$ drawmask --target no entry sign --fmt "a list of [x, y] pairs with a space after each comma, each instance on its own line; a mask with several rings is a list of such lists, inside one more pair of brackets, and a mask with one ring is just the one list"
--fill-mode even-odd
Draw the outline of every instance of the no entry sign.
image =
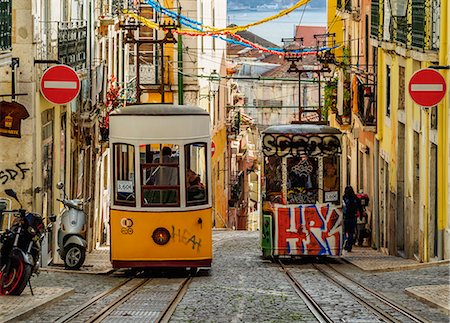
[[213, 140], [211, 143], [211, 157], [213, 157], [215, 152], [215, 144]]
[[64, 65], [56, 65], [47, 69], [42, 76], [40, 86], [42, 95], [50, 102], [56, 104], [67, 104], [77, 97], [80, 90], [80, 81], [78, 75], [71, 67]]
[[446, 83], [444, 77], [440, 73], [435, 70], [426, 68], [419, 70], [413, 74], [409, 82], [409, 93], [413, 101], [417, 104], [424, 107], [431, 107], [436, 105], [442, 100], [445, 95], [446, 91]]

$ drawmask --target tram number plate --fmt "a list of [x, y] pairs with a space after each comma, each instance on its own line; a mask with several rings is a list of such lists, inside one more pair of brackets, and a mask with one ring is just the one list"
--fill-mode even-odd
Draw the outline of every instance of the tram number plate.
[[338, 191], [332, 191], [328, 192], [325, 192], [325, 202], [333, 202], [338, 201]]
[[117, 183], [117, 191], [121, 193], [133, 193], [133, 183], [132, 181], [118, 180]]

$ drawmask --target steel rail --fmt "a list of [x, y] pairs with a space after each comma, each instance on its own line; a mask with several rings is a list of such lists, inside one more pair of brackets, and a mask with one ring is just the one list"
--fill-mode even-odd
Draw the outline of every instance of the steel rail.
[[191, 276], [186, 278], [181, 284], [180, 287], [177, 292], [166, 307], [161, 313], [158, 317], [155, 322], [162, 323], [164, 323], [168, 322], [175, 310], [178, 305], [179, 304], [186, 293], [190, 284], [192, 281], [194, 276], [192, 274]]
[[[408, 318], [410, 320], [414, 322], [421, 323], [430, 323], [431, 321], [424, 318], [411, 311], [381, 294], [371, 289], [355, 280], [346, 274], [338, 270], [329, 264], [325, 265], [336, 273], [348, 280], [370, 294], [378, 300], [392, 309]], [[405, 322], [394, 318], [392, 315], [373, 305], [368, 301], [363, 300], [358, 294], [346, 286], [341, 282], [324, 270], [315, 264], [313, 264], [314, 267], [328, 278], [346, 290], [351, 294], [359, 301], [363, 303], [367, 307], [369, 307], [387, 319], [388, 319], [388, 322]]]
[[90, 300], [79, 306], [73, 310], [62, 317], [58, 318], [55, 322], [55, 323], [59, 323], [68, 322], [72, 319], [74, 318], [90, 307], [99, 300], [102, 299], [118, 290], [120, 288], [125, 285], [132, 280], [132, 278], [128, 278], [130, 279], [127, 279], [121, 283], [106, 291], [96, 296]]
[[112, 312], [118, 307], [126, 301], [141, 288], [149, 281], [151, 280], [150, 278], [146, 278], [128, 291], [116, 299], [111, 303], [106, 306], [98, 313], [89, 319], [87, 322], [93, 323], [94, 322], [100, 322], [104, 319]]
[[332, 323], [333, 321], [313, 298], [291, 273], [289, 271], [283, 264], [279, 258], [278, 263], [282, 269], [284, 273], [288, 278], [288, 280], [294, 288], [296, 292], [304, 302], [313, 315], [317, 318], [319, 322], [324, 323]]

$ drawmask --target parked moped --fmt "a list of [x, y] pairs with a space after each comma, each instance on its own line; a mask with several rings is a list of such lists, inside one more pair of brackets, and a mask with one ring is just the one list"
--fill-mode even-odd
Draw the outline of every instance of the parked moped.
[[64, 184], [60, 181], [56, 187], [63, 192], [64, 199], [56, 199], [65, 205], [60, 218], [60, 227], [58, 231], [58, 252], [60, 256], [64, 261], [66, 269], [79, 269], [83, 264], [85, 260], [87, 243], [84, 237], [86, 230], [86, 215], [84, 211], [84, 205], [88, 203], [90, 199], [85, 200], [81, 199], [68, 199], [64, 189]]
[[[14, 216], [11, 227], [0, 234], [0, 240], [1, 244], [0, 253], [0, 295], [20, 295], [23, 291], [33, 274], [38, 272], [40, 265], [41, 243], [52, 224], [46, 226], [41, 215], [29, 212], [23, 209], [15, 191], [11, 189], [6, 189], [5, 193], [16, 200], [20, 204], [20, 208], [16, 210], [12, 210], [4, 209], [0, 210], [0, 215], [10, 214]], [[56, 221], [56, 216], [49, 216], [48, 219], [52, 222]], [[30, 283], [30, 288], [33, 295], [33, 291]]]

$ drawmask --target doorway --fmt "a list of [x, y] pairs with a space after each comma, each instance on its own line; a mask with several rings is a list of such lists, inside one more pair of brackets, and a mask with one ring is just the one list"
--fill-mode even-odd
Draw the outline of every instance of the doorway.
[[405, 236], [405, 125], [399, 122], [398, 125], [397, 152], [397, 160], [398, 164], [397, 173], [397, 195], [396, 200], [397, 204], [396, 211], [396, 237], [397, 253], [402, 257], [406, 257], [405, 252], [405, 246], [404, 242]]

